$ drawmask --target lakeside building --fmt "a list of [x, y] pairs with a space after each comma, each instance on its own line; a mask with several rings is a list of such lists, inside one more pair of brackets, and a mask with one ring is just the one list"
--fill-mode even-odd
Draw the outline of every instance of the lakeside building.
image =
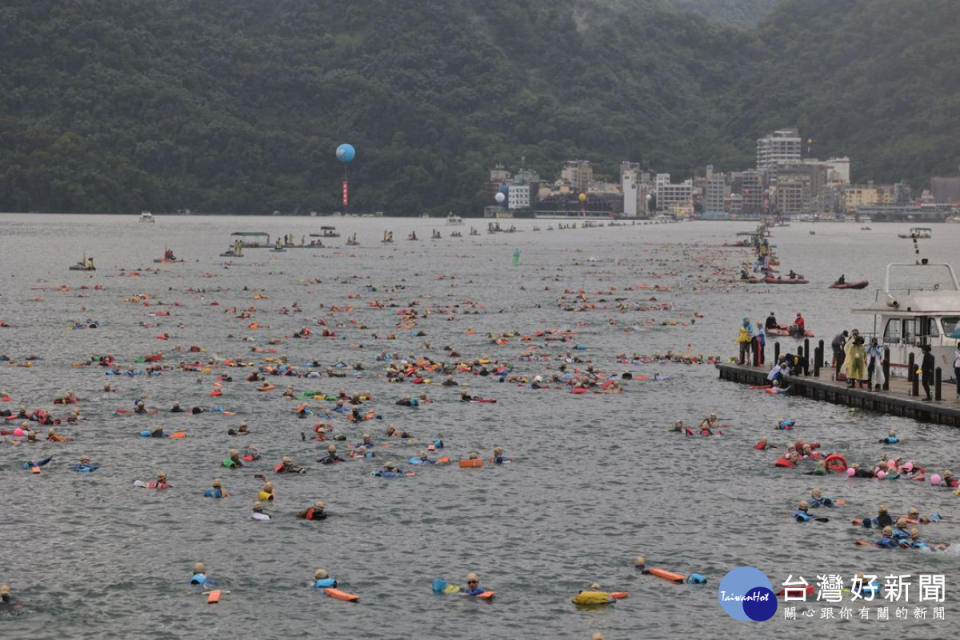
[[756, 168], [760, 170], [767, 169], [779, 164], [786, 164], [799, 163], [801, 159], [801, 148], [802, 142], [797, 128], [787, 128], [777, 130], [764, 137], [757, 139], [756, 148]]

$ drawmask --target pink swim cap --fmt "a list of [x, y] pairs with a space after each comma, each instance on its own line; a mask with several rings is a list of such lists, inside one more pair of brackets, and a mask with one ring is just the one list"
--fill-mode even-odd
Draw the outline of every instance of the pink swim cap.
[[882, 470], [878, 470], [877, 472], [876, 470], [875, 477], [878, 479], [884, 479], [886, 475], [886, 472]]
[[940, 485], [942, 480], [941, 476], [937, 474], [934, 474], [930, 476], [930, 483], [933, 485]]
[[851, 467], [846, 468], [846, 473], [848, 477], [853, 477], [857, 471]]
[[23, 436], [26, 434], [25, 433], [22, 428], [18, 427], [14, 429], [13, 434], [15, 436]]

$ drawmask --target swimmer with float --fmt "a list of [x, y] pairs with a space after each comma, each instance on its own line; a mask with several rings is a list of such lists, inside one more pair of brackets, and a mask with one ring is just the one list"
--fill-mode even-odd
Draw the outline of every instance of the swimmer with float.
[[194, 563], [193, 571], [194, 571], [188, 583], [195, 585], [214, 586], [216, 585], [216, 581], [207, 576], [203, 562], [198, 561]]
[[230, 494], [222, 488], [222, 483], [219, 478], [215, 478], [212, 483], [212, 487], [204, 492], [204, 497], [214, 498], [217, 499], [229, 497]]
[[326, 519], [327, 515], [325, 511], [325, 504], [321, 501], [316, 501], [314, 505], [298, 512], [297, 517], [301, 519], [310, 520], [315, 520], [317, 521]]
[[272, 519], [271, 515], [264, 511], [263, 504], [261, 501], [257, 500], [254, 504], [252, 509], [251, 516], [252, 519], [262, 521], [267, 521]]
[[277, 473], [291, 473], [302, 474], [306, 473], [306, 468], [293, 464], [291, 458], [288, 456], [283, 456], [281, 462], [273, 469]]

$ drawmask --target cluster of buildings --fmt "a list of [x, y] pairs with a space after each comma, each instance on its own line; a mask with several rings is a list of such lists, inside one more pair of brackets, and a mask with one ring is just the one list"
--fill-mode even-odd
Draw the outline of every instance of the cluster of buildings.
[[916, 213], [919, 220], [930, 214], [927, 219], [946, 218], [960, 199], [960, 178], [932, 178], [932, 190], [916, 198], [908, 184], [851, 184], [850, 158], [839, 157], [822, 160], [810, 157], [814, 140], [801, 138], [796, 128], [775, 130], [756, 141], [756, 167], [736, 172], [717, 172], [708, 164], [704, 175], [675, 181], [670, 174], [644, 170], [636, 163], [621, 161], [619, 183], [612, 183], [597, 179], [588, 160], [566, 160], [556, 181], [546, 182], [533, 171], [522, 169], [513, 175], [501, 165], [491, 171], [487, 189], [493, 198], [499, 192], [504, 194], [500, 207], [488, 207], [486, 213], [491, 216], [500, 210], [534, 212], [538, 215], [595, 215], [643, 218], [665, 215], [676, 218], [731, 219], [757, 219], [768, 216], [790, 217], [817, 216], [828, 217], [863, 216], [912, 219]]

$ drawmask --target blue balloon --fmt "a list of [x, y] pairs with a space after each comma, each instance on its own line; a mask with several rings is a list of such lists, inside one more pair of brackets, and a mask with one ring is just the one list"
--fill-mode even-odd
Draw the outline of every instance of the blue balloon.
[[338, 146], [336, 150], [336, 156], [338, 160], [344, 163], [349, 163], [355, 158], [355, 148], [350, 144], [345, 143]]

